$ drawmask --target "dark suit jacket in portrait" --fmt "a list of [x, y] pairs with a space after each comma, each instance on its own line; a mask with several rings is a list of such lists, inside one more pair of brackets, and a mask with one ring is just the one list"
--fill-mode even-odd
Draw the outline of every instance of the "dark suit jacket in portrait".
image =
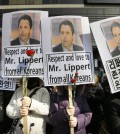
[[[11, 41], [11, 46], [20, 45], [20, 42], [19, 37], [15, 39], [16, 40]], [[35, 39], [30, 38], [30, 44], [40, 44], [40, 41], [39, 41]]]
[[[63, 52], [63, 49], [62, 44], [60, 44], [54, 47], [53, 48], [53, 52]], [[83, 51], [84, 50], [83, 47], [73, 44], [73, 51]]]
[[118, 47], [118, 45], [111, 53], [113, 58], [114, 57], [120, 55], [120, 51]]

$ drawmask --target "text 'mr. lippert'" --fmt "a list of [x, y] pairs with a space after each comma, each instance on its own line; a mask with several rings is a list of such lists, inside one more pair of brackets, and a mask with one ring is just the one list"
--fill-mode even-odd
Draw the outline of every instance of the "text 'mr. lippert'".
[[64, 64], [64, 70], [67, 71], [74, 72], [72, 71], [85, 70], [90, 70], [91, 68], [90, 69], [90, 64], [82, 65], [76, 65]]
[[18, 62], [22, 64], [26, 64], [25, 65], [29, 63], [43, 63], [43, 57], [41, 58], [29, 58], [19, 57]]

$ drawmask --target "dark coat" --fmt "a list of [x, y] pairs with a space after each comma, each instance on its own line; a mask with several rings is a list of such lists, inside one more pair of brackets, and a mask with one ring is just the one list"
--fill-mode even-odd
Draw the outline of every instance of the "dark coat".
[[[68, 98], [64, 96], [53, 95], [55, 96], [50, 100], [52, 100], [50, 108], [49, 116], [47, 117], [49, 117], [49, 121], [52, 126], [53, 124], [53, 133], [51, 134], [70, 134], [69, 120], [69, 116], [67, 115], [66, 108], [68, 105]], [[92, 115], [91, 111], [84, 96], [79, 96], [81, 95], [77, 96], [75, 100], [76, 104], [75, 109], [75, 115], [74, 115], [77, 119], [78, 123], [76, 127], [74, 128], [75, 134], [86, 134], [86, 130], [85, 127], [90, 123]]]
[[[63, 51], [62, 44], [60, 44], [58, 45], [53, 48], [53, 52], [62, 52]], [[73, 51], [83, 51], [84, 50], [83, 47], [73, 44]]]
[[[16, 40], [11, 41], [11, 46], [21, 45], [20, 44], [20, 42], [19, 37], [15, 39]], [[40, 44], [40, 41], [39, 41], [35, 39], [30, 38], [30, 44]]]
[[111, 55], [112, 53], [112, 57], [114, 57], [120, 55], [120, 51], [118, 47], [118, 46], [112, 51]]
[[[103, 105], [105, 98], [104, 91], [101, 86], [99, 82], [98, 84], [95, 85], [97, 86], [95, 86], [87, 85], [86, 88], [85, 92], [84, 92], [86, 95], [89, 106], [93, 114], [91, 122], [87, 127], [87, 131], [93, 134], [97, 134], [99, 133], [98, 130], [99, 132], [100, 123], [103, 119], [103, 111], [102, 107], [103, 109]], [[89, 87], [91, 86], [91, 88]]]
[[110, 134], [120, 134], [120, 93], [116, 94], [114, 94], [109, 97], [109, 100], [108, 98], [105, 104], [104, 110], [105, 116], [105, 120], [108, 127], [110, 131]]

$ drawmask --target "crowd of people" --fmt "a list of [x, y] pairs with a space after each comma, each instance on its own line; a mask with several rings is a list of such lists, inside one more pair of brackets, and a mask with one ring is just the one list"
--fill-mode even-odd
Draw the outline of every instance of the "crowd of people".
[[[5, 111], [4, 122], [0, 124], [3, 126], [4, 124], [3, 130], [1, 126], [0, 133], [5, 134], [10, 127], [10, 125], [14, 119], [19, 119], [17, 124], [15, 127], [16, 134], [17, 133], [23, 134], [23, 117], [27, 115], [28, 123], [27, 122], [29, 133], [34, 134], [32, 133], [49, 134], [70, 134], [70, 128], [74, 128], [74, 133], [77, 134], [90, 134], [88, 133], [95, 134], [120, 134], [120, 117], [119, 119], [120, 111], [120, 93], [111, 94], [109, 84], [106, 76], [104, 76], [100, 82], [98, 76], [94, 76], [96, 81], [94, 84], [80, 85], [77, 86], [75, 91], [72, 91], [73, 95], [73, 106], [69, 106], [68, 97], [68, 86], [46, 87], [42, 83], [44, 82], [38, 78], [28, 78], [28, 96], [22, 97], [22, 88], [18, 87], [15, 92], [12, 92], [11, 95], [6, 103], [6, 106], [4, 107]], [[30, 98], [29, 94], [34, 91], [35, 90], [37, 91]], [[107, 128], [102, 128], [103, 126], [103, 121]], [[107, 132], [102, 133], [104, 131], [100, 129], [106, 129]], [[5, 126], [6, 123], [9, 123], [9, 125]], [[72, 118], [69, 117], [72, 115]]]
[[[4, 96], [3, 97], [3, 111], [4, 109], [3, 120], [1, 117], [0, 124], [0, 134], [7, 134], [11, 127], [12, 121], [17, 121], [12, 128], [14, 133], [23, 134], [25, 130], [24, 129], [24, 117], [27, 117], [27, 130], [29, 134], [70, 134], [71, 129], [74, 130], [74, 134], [120, 134], [120, 93], [111, 94], [109, 84], [106, 76], [100, 78], [95, 74], [95, 83], [91, 84], [81, 85], [77, 85], [75, 90], [72, 91], [73, 99], [73, 106], [69, 105], [68, 86], [45, 87], [43, 82], [40, 78], [36, 77], [32, 78], [28, 78], [28, 85], [27, 83], [28, 95], [23, 97], [22, 88], [22, 83], [16, 88], [15, 92], [9, 91], [0, 91], [4, 93], [0, 95]], [[64, 20], [66, 21], [61, 22], [59, 26], [59, 31], [61, 43], [53, 47], [53, 52], [60, 52], [65, 51], [63, 52], [74, 51], [83, 51], [84, 49], [83, 47], [73, 43], [74, 35], [74, 28], [73, 24], [68, 20]], [[32, 38], [31, 35], [33, 25], [32, 20], [30, 16], [25, 14], [25, 15], [21, 16], [18, 22], [18, 33], [19, 37], [16, 38], [11, 41], [11, 46], [20, 45], [36, 44], [40, 44], [40, 41]], [[113, 36], [117, 44], [119, 44], [116, 34], [120, 35], [119, 33], [116, 33], [116, 29], [120, 29], [120, 25], [117, 22], [112, 24], [112, 28], [111, 28]], [[119, 54], [119, 50], [118, 45], [112, 53], [112, 57], [113, 57]], [[103, 71], [101, 69], [100, 73]]]

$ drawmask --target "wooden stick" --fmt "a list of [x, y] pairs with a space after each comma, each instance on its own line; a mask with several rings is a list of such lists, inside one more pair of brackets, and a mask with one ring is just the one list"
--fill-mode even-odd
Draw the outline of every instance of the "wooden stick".
[[[69, 106], [73, 106], [73, 102], [72, 91], [72, 86], [69, 85], [68, 88], [68, 92], [69, 102]], [[74, 127], [70, 127], [70, 134], [74, 134]], [[71, 120], [73, 117], [73, 115], [71, 115], [70, 118]]]
[[[24, 134], [28, 134], [28, 126], [27, 115], [23, 117], [23, 132]], [[22, 82], [23, 88], [23, 96], [27, 96], [27, 81], [26, 77], [23, 77], [23, 84]]]
[[28, 134], [28, 125], [26, 124], [28, 124], [27, 120], [27, 116], [24, 116], [23, 119], [23, 132], [24, 134]]

